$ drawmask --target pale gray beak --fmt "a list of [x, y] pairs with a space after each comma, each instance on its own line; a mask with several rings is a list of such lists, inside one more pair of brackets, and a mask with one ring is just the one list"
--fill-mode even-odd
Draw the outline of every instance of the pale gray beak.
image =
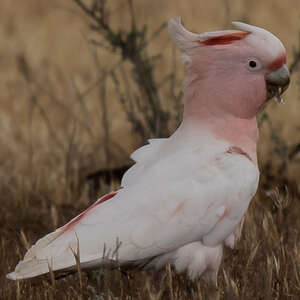
[[290, 81], [290, 73], [286, 65], [284, 64], [281, 68], [268, 74], [265, 76], [267, 89], [267, 100], [271, 99], [271, 98], [275, 97], [275, 101], [278, 103], [283, 103], [283, 101], [281, 97], [281, 94], [288, 88]]

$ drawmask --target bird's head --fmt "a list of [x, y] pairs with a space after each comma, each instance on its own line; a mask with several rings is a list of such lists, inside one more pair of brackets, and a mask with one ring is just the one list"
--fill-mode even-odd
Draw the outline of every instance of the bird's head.
[[239, 30], [227, 30], [197, 34], [190, 32], [183, 27], [179, 19], [169, 21], [169, 33], [181, 49], [183, 58], [187, 63], [188, 69], [185, 85], [186, 103], [190, 108], [190, 113], [204, 106], [217, 112], [230, 114], [240, 118], [252, 118], [262, 109], [267, 101], [272, 98], [281, 103], [281, 95], [287, 88], [290, 82], [288, 69], [286, 65], [286, 51], [280, 40], [271, 33], [261, 28], [238, 22], [232, 24]]

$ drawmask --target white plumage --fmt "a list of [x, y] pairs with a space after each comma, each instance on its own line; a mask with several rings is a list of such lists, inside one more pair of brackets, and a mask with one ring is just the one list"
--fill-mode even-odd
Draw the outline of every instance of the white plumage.
[[[61, 269], [76, 268], [74, 253], [80, 253], [81, 264], [91, 267], [101, 265], [104, 247], [109, 259], [118, 259], [121, 264], [147, 264], [147, 259], [156, 269], [162, 265], [159, 258], [172, 254], [167, 261], [176, 263], [176, 267], [179, 271], [187, 269], [193, 279], [198, 268], [191, 262], [199, 260], [199, 270], [205, 270], [206, 261], [205, 257], [211, 255], [205, 246], [217, 247], [219, 253], [222, 242], [230, 235], [243, 216], [257, 188], [258, 170], [249, 159], [242, 155], [228, 153], [229, 145], [201, 132], [186, 132], [183, 125], [170, 138], [150, 141], [150, 144], [134, 152], [133, 157], [138, 161], [124, 176], [122, 182], [123, 188], [111, 199], [95, 207], [69, 229], [65, 231], [61, 228], [41, 239], [28, 252], [24, 258], [17, 266], [15, 272], [8, 275], [12, 280], [36, 276], [49, 271], [49, 265], [53, 271]], [[190, 254], [197, 244], [198, 248], [194, 256]], [[120, 244], [117, 253], [113, 254], [119, 240]], [[222, 219], [226, 210], [228, 215]]]
[[[121, 265], [160, 269], [167, 263], [172, 263], [178, 272], [186, 271], [192, 280], [202, 274], [215, 282], [222, 258], [223, 244], [233, 247], [235, 240], [240, 234], [242, 221], [249, 204], [257, 189], [259, 174], [256, 157], [256, 146], [258, 135], [256, 114], [264, 105], [268, 97], [276, 92], [276, 97], [285, 89], [289, 82], [288, 71], [285, 65], [285, 51], [280, 41], [269, 32], [246, 24], [235, 23], [242, 31], [221, 31], [197, 35], [185, 30], [180, 23], [171, 20], [169, 30], [171, 35], [181, 48], [188, 63], [184, 101], [185, 109], [182, 123], [170, 138], [149, 140], [149, 144], [135, 151], [131, 157], [137, 163], [127, 171], [122, 180], [120, 189], [101, 198], [84, 212], [56, 231], [45, 236], [29, 249], [24, 258], [7, 277], [11, 279], [21, 279], [33, 277], [49, 272], [50, 267], [53, 271], [76, 269], [76, 255], [83, 268], [103, 266], [118, 261]], [[270, 82], [272, 89], [266, 93], [266, 87]], [[268, 45], [273, 47], [270, 51]]]

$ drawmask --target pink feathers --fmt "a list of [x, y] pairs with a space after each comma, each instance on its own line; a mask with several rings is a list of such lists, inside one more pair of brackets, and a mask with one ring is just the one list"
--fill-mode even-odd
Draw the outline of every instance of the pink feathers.
[[235, 146], [233, 146], [229, 148], [227, 152], [227, 153], [234, 154], [238, 154], [243, 155], [249, 159], [251, 161], [252, 161], [251, 157], [245, 152], [240, 148]]
[[[181, 49], [185, 60], [188, 64], [185, 86], [184, 103], [185, 101], [184, 121], [193, 124], [192, 127], [196, 126], [212, 132], [216, 138], [227, 141], [232, 145], [240, 149], [256, 164], [256, 145], [258, 137], [258, 131], [256, 121], [256, 115], [264, 106], [268, 98], [266, 76], [274, 78], [280, 76], [276, 74], [268, 75], [285, 65], [285, 49], [279, 39], [269, 32], [261, 28], [238, 22], [234, 23], [238, 30], [231, 30], [219, 31], [197, 34], [190, 32], [184, 28], [179, 20], [173, 20], [169, 25], [170, 34]], [[282, 87], [275, 93], [282, 93]], [[279, 82], [273, 82], [272, 86], [276, 86]], [[250, 62], [254, 63], [254, 67], [249, 66]]]
[[200, 43], [208, 46], [221, 45], [225, 45], [230, 44], [235, 41], [243, 39], [249, 34], [251, 33], [247, 32], [236, 32], [234, 33], [226, 34], [219, 36], [210, 38], [204, 41], [200, 41], [202, 42]]
[[116, 192], [112, 192], [110, 193], [105, 195], [99, 199], [84, 211], [68, 223], [62, 228], [64, 232], [68, 230], [78, 223], [85, 215], [95, 207], [100, 204], [110, 199], [116, 195], [118, 193]]
[[275, 71], [276, 70], [282, 67], [286, 62], [286, 56], [283, 54], [279, 56], [273, 61], [268, 65], [269, 70]]

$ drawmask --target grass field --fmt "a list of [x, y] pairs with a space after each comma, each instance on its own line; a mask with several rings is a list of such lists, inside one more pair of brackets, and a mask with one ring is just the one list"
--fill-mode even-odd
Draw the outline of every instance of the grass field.
[[[120, 102], [112, 80], [98, 82], [104, 72], [120, 61], [120, 55], [92, 46], [89, 40], [98, 38], [97, 34], [89, 29], [89, 18], [70, 0], [28, 0], [17, 4], [8, 0], [2, 0], [0, 4], [0, 76], [1, 86], [0, 107], [1, 111], [0, 126], [0, 202], [1, 208], [0, 233], [0, 299], [222, 299], [300, 299], [300, 246], [299, 233], [300, 225], [299, 152], [290, 159], [290, 155], [300, 141], [300, 127], [299, 74], [298, 70], [293, 71], [291, 85], [284, 98], [286, 103], [281, 106], [270, 104], [266, 110], [268, 119], [262, 122], [258, 155], [262, 174], [259, 191], [251, 205], [241, 239], [234, 250], [227, 250], [219, 274], [217, 289], [209, 287], [201, 280], [190, 283], [184, 274], [176, 275], [169, 267], [162, 273], [160, 288], [154, 275], [135, 271], [124, 274], [117, 270], [84, 272], [53, 282], [48, 277], [16, 283], [7, 280], [4, 275], [12, 269], [28, 248], [36, 239], [63, 224], [89, 205], [88, 185], [81, 181], [81, 173], [122, 165], [128, 161], [128, 154], [143, 143], [140, 137], [133, 131]], [[280, 37], [287, 49], [289, 66], [294, 60], [293, 50], [299, 47], [300, 17], [300, 2], [295, 0], [287, 1], [216, 1], [189, 1], [189, 5], [182, 1], [135, 0], [134, 5], [137, 26], [148, 25], [149, 37], [167, 19], [181, 15], [188, 29], [200, 32], [228, 28], [231, 20], [239, 20], [263, 27]], [[147, 48], [149, 55], [160, 55], [156, 64], [155, 78], [160, 83], [174, 67], [174, 49], [165, 29], [152, 39]], [[114, 28], [128, 28], [130, 16], [125, 1], [110, 1], [111, 23]], [[181, 90], [184, 68], [176, 51], [176, 93]], [[165, 95], [165, 107], [173, 106], [166, 86], [160, 94]], [[103, 96], [107, 100], [106, 112], [103, 114]], [[130, 64], [124, 64], [124, 72], [130, 72]], [[170, 132], [175, 128], [175, 121], [171, 122]], [[111, 183], [114, 189], [118, 184], [117, 180]], [[107, 191], [106, 187], [99, 191], [99, 195]], [[84, 99], [77, 97], [84, 92]], [[107, 150], [111, 158], [108, 163]]]

